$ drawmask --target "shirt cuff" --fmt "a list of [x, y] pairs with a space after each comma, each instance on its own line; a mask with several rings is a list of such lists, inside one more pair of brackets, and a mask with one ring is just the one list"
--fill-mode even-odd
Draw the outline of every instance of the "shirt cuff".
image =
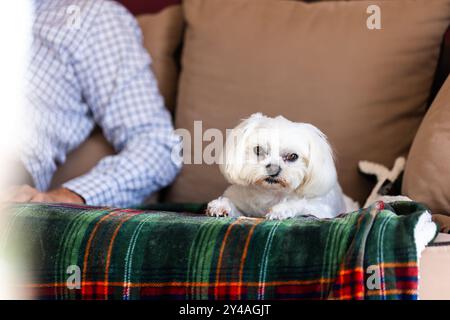
[[47, 163], [38, 158], [35, 158], [31, 156], [27, 157], [22, 153], [20, 160], [22, 165], [25, 170], [27, 175], [31, 178], [32, 186], [38, 190], [42, 192], [47, 191], [50, 185], [53, 174], [56, 169], [55, 163]]
[[62, 187], [66, 188], [82, 197], [87, 205], [100, 206], [112, 206], [116, 203], [118, 203], [118, 186], [116, 182], [110, 178], [100, 175], [87, 174], [71, 180], [63, 184]]

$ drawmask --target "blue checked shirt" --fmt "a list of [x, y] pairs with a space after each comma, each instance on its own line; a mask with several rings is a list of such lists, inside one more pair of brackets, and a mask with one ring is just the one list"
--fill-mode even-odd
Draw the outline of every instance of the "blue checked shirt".
[[88, 173], [62, 185], [82, 196], [89, 205], [128, 206], [141, 203], [149, 194], [169, 184], [179, 171], [179, 165], [172, 161], [171, 152], [179, 141], [174, 133], [169, 113], [165, 108], [154, 76], [150, 70], [151, 59], [142, 45], [142, 35], [135, 19], [126, 9], [113, 1], [85, 0], [35, 0], [32, 51], [27, 81], [28, 88], [25, 120], [29, 130], [21, 149], [21, 159], [34, 181], [36, 188], [41, 191], [47, 190], [57, 166], [65, 162], [66, 155], [87, 139], [96, 124], [101, 127], [105, 136], [117, 151], [117, 155], [105, 157]]

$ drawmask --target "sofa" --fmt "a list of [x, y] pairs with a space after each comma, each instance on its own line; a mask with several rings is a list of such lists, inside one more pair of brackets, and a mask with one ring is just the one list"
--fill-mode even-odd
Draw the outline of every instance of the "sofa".
[[[173, 115], [176, 127], [193, 131], [192, 120], [202, 120], [206, 127], [223, 129], [232, 127], [243, 117], [257, 111], [275, 115], [281, 113], [295, 119], [318, 123], [328, 136], [338, 155], [338, 171], [346, 193], [362, 203], [374, 185], [374, 181], [360, 174], [357, 168], [357, 160], [370, 160], [390, 167], [397, 156], [408, 156], [401, 192], [429, 207], [442, 231], [450, 224], [450, 188], [443, 192], [443, 188], [448, 187], [449, 168], [448, 140], [450, 123], [448, 118], [450, 107], [450, 30], [446, 12], [436, 18], [441, 24], [429, 22], [424, 29], [429, 33], [432, 28], [442, 30], [429, 42], [423, 40], [426, 34], [415, 29], [417, 42], [424, 41], [421, 49], [429, 51], [414, 70], [406, 68], [396, 74], [388, 72], [382, 77], [404, 78], [405, 81], [379, 84], [377, 76], [371, 81], [355, 81], [343, 72], [338, 78], [344, 85], [331, 89], [329, 84], [336, 83], [336, 77], [330, 75], [347, 70], [340, 67], [331, 72], [327, 61], [353, 61], [356, 71], [365, 59], [351, 53], [356, 49], [351, 44], [365, 36], [356, 32], [351, 38], [344, 37], [348, 48], [337, 52], [331, 52], [336, 44], [328, 39], [319, 52], [313, 44], [321, 38], [308, 39], [308, 33], [330, 34], [316, 16], [305, 27], [306, 31], [300, 35], [303, 43], [292, 50], [297, 51], [310, 47], [315, 49], [310, 52], [303, 51], [305, 60], [317, 58], [317, 65], [302, 64], [310, 77], [304, 84], [293, 86], [289, 75], [294, 74], [295, 66], [285, 67], [282, 60], [292, 62], [293, 57], [282, 53], [291, 34], [286, 31], [286, 41], [274, 44], [277, 50], [264, 39], [277, 39], [270, 28], [270, 9], [260, 7], [255, 11], [265, 18], [254, 17], [254, 23], [246, 18], [247, 8], [236, 0], [232, 2], [235, 7], [224, 4], [222, 14], [203, 23], [208, 8], [199, 6], [186, 9], [179, 0], [137, 1], [121, 0], [123, 4], [137, 17], [143, 32], [143, 42], [154, 60], [152, 65], [167, 106]], [[226, 185], [216, 166], [191, 164], [185, 167], [173, 185], [148, 198], [148, 203], [205, 203], [222, 193]], [[420, 261], [419, 291], [421, 299], [450, 299], [450, 234], [441, 232], [422, 254]], [[68, 156], [67, 160], [58, 170], [51, 185], [56, 186], [88, 171], [104, 156], [113, 155], [114, 151], [97, 128], [86, 142]], [[354, 112], [351, 108], [352, 98], [363, 103], [365, 94], [371, 90], [391, 91], [394, 86], [404, 87], [402, 92], [392, 94], [397, 98], [403, 95], [403, 99], [385, 104], [380, 113]], [[379, 51], [373, 58], [381, 62], [360, 72], [375, 73], [384, 66], [388, 69], [399, 64], [395, 57], [415, 60], [406, 53], [415, 46], [406, 45], [395, 50]], [[339, 99], [349, 104], [348, 109], [344, 109], [340, 118], [330, 114], [328, 119], [323, 119], [323, 110], [313, 113], [317, 103], [329, 104]], [[262, 74], [248, 66], [245, 59], [253, 59], [253, 67], [257, 62], [267, 73], [284, 68], [277, 79], [272, 81], [261, 79], [259, 85], [252, 81]], [[248, 90], [259, 103], [254, 106], [242, 90], [228, 87], [216, 79], [231, 77], [239, 71], [243, 73], [242, 79], [230, 81], [230, 87], [248, 84]], [[329, 1], [308, 1], [314, 10], [323, 5], [325, 16], [330, 9], [346, 12], [345, 4], [321, 4]], [[286, 96], [297, 91], [301, 95], [311, 94], [322, 99], [300, 101], [302, 111], [292, 108], [297, 102]], [[386, 8], [387, 26], [394, 21], [395, 4], [390, 12], [386, 3], [398, 0], [379, 1]], [[273, 87], [283, 98], [279, 105], [270, 94], [263, 93]], [[209, 96], [222, 90], [226, 92], [220, 98], [220, 105], [209, 105], [216, 100]], [[339, 136], [344, 127], [354, 127], [355, 136]], [[371, 41], [395, 43], [399, 38], [385, 39], [376, 34]], [[253, 51], [251, 33], [255, 42], [260, 43], [265, 53]], [[416, 102], [411, 103], [408, 93], [417, 88]], [[266, 28], [264, 38], [256, 35], [257, 28]], [[206, 84], [198, 77], [204, 73], [212, 80]], [[431, 157], [439, 165], [423, 166]], [[235, 47], [243, 48], [239, 55], [233, 55], [231, 50]], [[225, 23], [231, 16], [236, 17], [236, 25]], [[328, 84], [327, 93], [318, 93], [324, 84]], [[275, 19], [283, 19], [283, 13], [274, 13]], [[379, 122], [375, 121], [392, 112], [391, 116]], [[287, 8], [291, 1], [278, 1]], [[211, 8], [218, 7], [217, 0], [212, 0]], [[227, 72], [220, 73], [221, 60]], [[406, 110], [409, 103], [415, 106], [415, 110]], [[434, 137], [443, 142], [429, 141], [430, 136]], [[417, 16], [411, 8], [411, 20]], [[227, 29], [234, 33], [234, 37], [226, 33]], [[336, 39], [344, 36], [336, 31]], [[243, 63], [235, 70], [232, 65]], [[250, 30], [247, 34], [238, 30]], [[220, 45], [213, 43], [216, 37]], [[273, 64], [266, 65], [274, 57]], [[384, 54], [384, 60], [377, 57]], [[310, 78], [319, 73], [318, 78]]]

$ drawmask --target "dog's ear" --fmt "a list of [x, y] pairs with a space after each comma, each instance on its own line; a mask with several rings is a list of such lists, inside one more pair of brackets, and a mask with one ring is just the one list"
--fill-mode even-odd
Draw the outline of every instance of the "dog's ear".
[[333, 157], [333, 153], [325, 135], [320, 130], [314, 126], [309, 124], [301, 124], [305, 129], [305, 135], [308, 139], [309, 144], [308, 147], [309, 151], [308, 153], [306, 174], [302, 183], [297, 190], [297, 192], [306, 197], [315, 197], [326, 194], [336, 183], [337, 179], [337, 175]]
[[246, 147], [250, 136], [262, 119], [266, 118], [262, 113], [256, 113], [244, 120], [236, 127], [228, 132], [225, 146], [220, 157], [221, 161], [219, 167], [222, 173], [229, 182], [233, 184], [240, 182], [240, 173], [246, 159]]

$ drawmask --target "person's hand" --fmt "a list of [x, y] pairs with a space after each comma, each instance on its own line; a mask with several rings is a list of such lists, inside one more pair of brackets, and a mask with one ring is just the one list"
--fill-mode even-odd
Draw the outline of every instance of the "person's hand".
[[40, 192], [36, 189], [31, 187], [28, 185], [21, 185], [23, 186], [16, 187], [10, 194], [8, 201], [13, 202], [34, 202], [57, 203], [74, 203], [81, 204], [85, 203], [83, 198], [68, 189], [64, 188], [60, 188], [56, 189], [46, 192]]

